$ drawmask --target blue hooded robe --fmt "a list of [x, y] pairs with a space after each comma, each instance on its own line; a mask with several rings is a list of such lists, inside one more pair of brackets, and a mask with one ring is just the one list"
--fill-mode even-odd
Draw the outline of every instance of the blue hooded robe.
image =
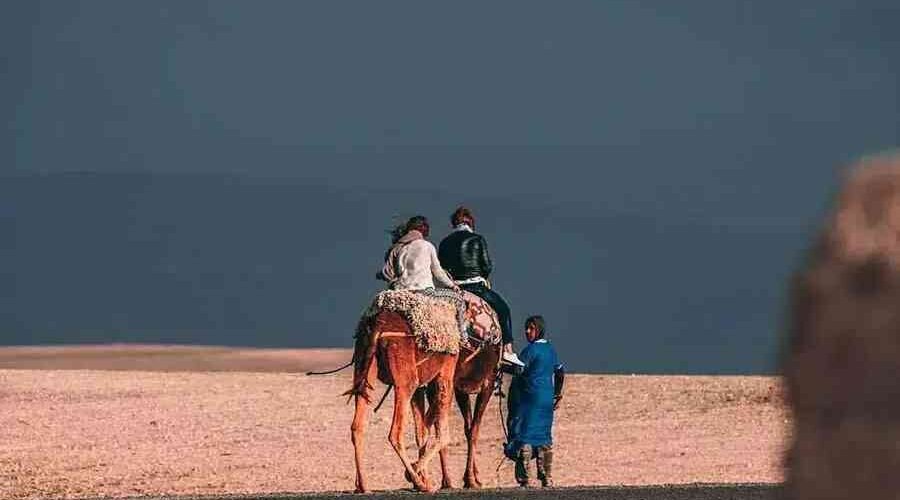
[[523, 445], [543, 446], [552, 444], [552, 429], [554, 409], [554, 371], [561, 367], [555, 349], [546, 339], [538, 339], [523, 350], [519, 357], [525, 365], [521, 374], [514, 377], [510, 386], [508, 406], [508, 423], [509, 441], [505, 454], [514, 456]]

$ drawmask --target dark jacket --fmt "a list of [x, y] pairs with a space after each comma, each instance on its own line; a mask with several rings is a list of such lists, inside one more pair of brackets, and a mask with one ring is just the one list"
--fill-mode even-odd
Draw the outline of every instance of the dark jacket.
[[492, 270], [492, 263], [488, 251], [486, 240], [480, 234], [458, 229], [443, 239], [439, 245], [438, 258], [443, 268], [447, 270], [454, 280], [463, 280], [478, 277], [488, 278]]

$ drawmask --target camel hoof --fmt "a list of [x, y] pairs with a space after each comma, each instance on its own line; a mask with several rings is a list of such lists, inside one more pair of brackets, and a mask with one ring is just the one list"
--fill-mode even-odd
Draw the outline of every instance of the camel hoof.
[[423, 486], [422, 491], [432, 493], [438, 491], [438, 487], [431, 484], [431, 482], [425, 475], [420, 472], [420, 480]]
[[455, 488], [452, 482], [448, 480], [444, 480], [441, 485], [441, 489], [444, 490], [455, 489]]
[[417, 477], [413, 478], [409, 471], [404, 471], [404, 476], [406, 480], [412, 484], [415, 491], [429, 492], [433, 492], [438, 489], [432, 487], [428, 478], [423, 471], [418, 470], [418, 462], [411, 465]]
[[468, 489], [480, 489], [482, 488], [482, 484], [476, 479], [469, 478], [465, 478], [464, 483], [465, 488]]
[[428, 480], [420, 476], [419, 480], [413, 482], [414, 489], [415, 491], [432, 493], [437, 491], [437, 488], [432, 486]]
[[[420, 462], [416, 461], [411, 463], [411, 469], [415, 472], [417, 476], [422, 477], [422, 472], [419, 468]], [[405, 479], [410, 482], [414, 482], [413, 478], [411, 477], [410, 473], [407, 469], [404, 473]]]
[[423, 476], [421, 478], [422, 483], [422, 487], [420, 491], [428, 493], [436, 493], [441, 489], [435, 484], [433, 485], [429, 479]]

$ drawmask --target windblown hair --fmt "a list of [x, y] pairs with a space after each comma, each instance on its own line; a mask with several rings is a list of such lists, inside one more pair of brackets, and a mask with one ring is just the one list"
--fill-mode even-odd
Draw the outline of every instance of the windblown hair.
[[546, 330], [546, 324], [543, 316], [539, 315], [534, 315], [527, 318], [525, 322], [525, 325], [533, 324], [536, 328], [538, 332], [538, 338], [544, 338]]
[[450, 218], [451, 224], [455, 226], [462, 224], [467, 224], [474, 227], [475, 222], [475, 218], [471, 211], [466, 206], [459, 206], [453, 213]]
[[396, 243], [399, 239], [412, 230], [418, 230], [427, 236], [430, 227], [427, 217], [420, 215], [409, 218], [406, 222], [400, 224], [391, 230], [390, 231], [392, 244]]

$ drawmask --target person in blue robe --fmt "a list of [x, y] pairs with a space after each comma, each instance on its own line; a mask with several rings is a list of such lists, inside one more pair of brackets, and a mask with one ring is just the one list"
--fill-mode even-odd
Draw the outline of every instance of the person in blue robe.
[[504, 454], [516, 462], [515, 473], [517, 482], [524, 487], [530, 486], [529, 459], [535, 459], [538, 478], [544, 486], [552, 486], [552, 465], [553, 461], [552, 430], [555, 409], [559, 406], [562, 396], [565, 373], [553, 346], [546, 337], [545, 320], [540, 316], [530, 316], [525, 323], [525, 336], [529, 343], [519, 356], [524, 365], [513, 378], [509, 390], [507, 427], [509, 435], [508, 441], [504, 446]]

